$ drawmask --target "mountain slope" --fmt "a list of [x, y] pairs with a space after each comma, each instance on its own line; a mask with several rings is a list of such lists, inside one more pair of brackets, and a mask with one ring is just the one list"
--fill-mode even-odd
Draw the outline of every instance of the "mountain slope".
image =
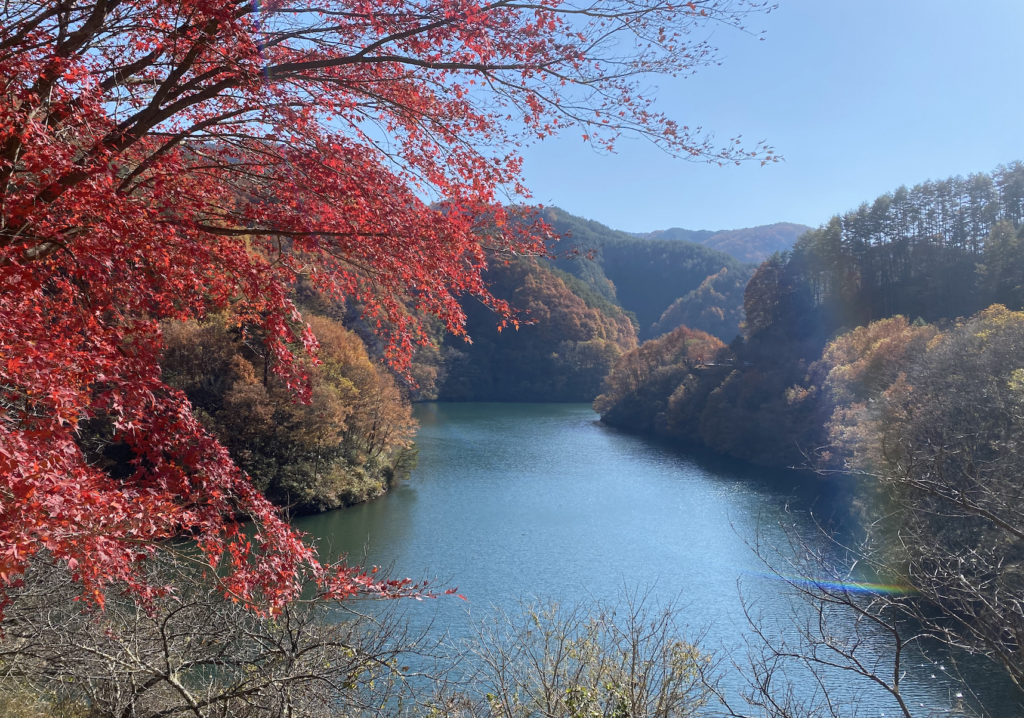
[[[591, 255], [556, 261], [557, 267], [581, 279], [604, 296], [615, 300], [624, 308], [634, 313], [639, 324], [641, 339], [658, 335], [653, 328], [670, 305], [699, 288], [706, 279], [726, 269], [731, 277], [749, 276], [752, 268], [728, 254], [704, 245], [682, 240], [644, 239], [623, 231], [613, 230], [600, 223], [574, 216], [557, 208], [551, 208], [546, 211], [546, 220], [560, 233], [567, 236], [562, 241], [562, 251], [572, 248]], [[735, 335], [735, 326], [724, 329], [727, 342]], [[722, 308], [727, 315], [734, 307]]]
[[522, 325], [497, 331], [497, 315], [471, 298], [463, 302], [472, 343], [447, 336], [440, 356], [433, 357], [439, 373], [443, 374], [438, 391], [439, 399], [457, 401], [499, 401], [568, 402], [591, 401], [599, 393], [604, 378], [621, 355], [637, 346], [635, 329], [628, 312], [592, 290], [585, 282], [535, 259], [522, 258], [506, 263], [494, 263], [485, 276], [495, 296], [510, 302], [521, 313]]
[[421, 388], [417, 397], [472, 401], [583, 401], [593, 399], [618, 357], [635, 347], [638, 339], [654, 338], [674, 330], [680, 325], [707, 332], [726, 342], [734, 339], [743, 320], [743, 288], [756, 267], [705, 244], [720, 232], [673, 230], [656, 239], [645, 239], [551, 207], [545, 211], [545, 219], [563, 238], [555, 251], [563, 257], [552, 261], [521, 259], [507, 263], [495, 262], [486, 275], [493, 293], [524, 313], [525, 325], [498, 333], [494, 314], [474, 300], [463, 301], [472, 345], [447, 337], [440, 351], [423, 349], [414, 362]]
[[663, 230], [659, 230], [647, 233], [636, 233], [637, 236], [643, 239], [654, 239], [678, 241], [685, 241], [700, 244], [706, 244], [709, 239], [720, 233], [720, 231], [705, 230], [691, 230], [676, 227]]
[[743, 301], [745, 288], [754, 270], [753, 265], [745, 265], [748, 269], [740, 274], [730, 273], [726, 267], [714, 275], [708, 276], [700, 286], [677, 300], [665, 310], [659, 321], [652, 327], [651, 336], [656, 337], [669, 333], [680, 326], [695, 327], [725, 341], [740, 334], [740, 326], [744, 319]]

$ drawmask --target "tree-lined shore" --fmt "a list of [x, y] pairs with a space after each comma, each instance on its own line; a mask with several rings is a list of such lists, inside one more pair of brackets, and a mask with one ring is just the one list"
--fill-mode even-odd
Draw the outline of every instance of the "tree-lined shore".
[[[789, 253], [773, 255], [758, 267], [743, 291], [744, 333], [710, 355], [702, 345], [699, 362], [679, 354], [671, 334], [647, 343], [622, 359], [595, 405], [605, 421], [619, 427], [658, 434], [755, 463], [772, 466], [842, 466], [842, 450], [832, 444], [842, 432], [840, 415], [854, 404], [874, 403], [899, 375], [913, 371], [913, 357], [906, 355], [904, 332], [932, 323], [936, 334], [956, 333], [957, 324], [995, 304], [1017, 313], [1024, 308], [1024, 214], [1024, 164], [1016, 162], [987, 173], [900, 188], [802, 235]], [[643, 378], [630, 383], [621, 378], [629, 366], [642, 365]], [[865, 334], [878, 334], [880, 338], [869, 342]]]
[[[717, 165], [773, 165], [782, 160], [770, 144], [727, 140], [657, 110], [650, 84], [718, 65], [712, 30], [760, 37], [754, 23], [776, 8], [764, 0], [585, 0], [581, 3], [454, 0], [24, 0], [0, 6], [0, 714], [57, 718], [292, 718], [342, 715], [366, 718], [818, 718], [837, 715], [834, 674], [854, 675], [879, 687], [907, 718], [920, 716], [903, 698], [901, 665], [936, 645], [1024, 686], [1024, 452], [1024, 164], [897, 190], [800, 236], [786, 223], [726, 232], [672, 230], [644, 238], [535, 204], [524, 181], [522, 148], [561, 133], [605, 153], [624, 139], [642, 139], [677, 159]], [[604, 422], [768, 466], [798, 465], [871, 479], [858, 535], [841, 534], [824, 520], [813, 537], [781, 525], [788, 547], [750, 538], [752, 554], [816, 616], [776, 635], [750, 611], [745, 664], [724, 660], [686, 631], [684, 610], [650, 592], [626, 589], [615, 603], [522, 601], [517, 612], [495, 612], [465, 641], [431, 629], [413, 636], [395, 599], [459, 600], [456, 587], [414, 580], [335, 556], [291, 519], [375, 499], [409, 475], [416, 456], [412, 402], [426, 400], [593, 401]], [[789, 678], [796, 669], [813, 677], [808, 695]]]

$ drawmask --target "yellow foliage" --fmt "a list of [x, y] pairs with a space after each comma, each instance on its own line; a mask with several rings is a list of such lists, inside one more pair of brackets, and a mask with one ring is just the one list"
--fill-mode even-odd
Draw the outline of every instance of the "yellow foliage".
[[311, 389], [310, 403], [300, 403], [266, 366], [264, 356], [229, 333], [230, 322], [221, 317], [204, 324], [168, 322], [164, 331], [167, 348], [164, 364], [166, 381], [186, 392], [206, 426], [226, 445], [235, 460], [273, 500], [307, 510], [331, 508], [372, 498], [382, 493], [407, 462], [416, 426], [409, 403], [385, 366], [371, 359], [361, 338], [332, 319], [314, 315], [305, 316], [319, 342], [318, 363], [303, 361]]

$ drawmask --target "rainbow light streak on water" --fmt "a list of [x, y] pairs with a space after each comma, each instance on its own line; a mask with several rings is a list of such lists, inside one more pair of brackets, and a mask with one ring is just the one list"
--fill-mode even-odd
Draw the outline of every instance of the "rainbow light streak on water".
[[905, 585], [847, 581], [838, 581], [822, 578], [810, 578], [803, 576], [791, 576], [764, 571], [745, 570], [743, 573], [765, 579], [784, 582], [796, 587], [835, 593], [863, 594], [897, 596], [913, 595], [917, 592], [911, 587]]

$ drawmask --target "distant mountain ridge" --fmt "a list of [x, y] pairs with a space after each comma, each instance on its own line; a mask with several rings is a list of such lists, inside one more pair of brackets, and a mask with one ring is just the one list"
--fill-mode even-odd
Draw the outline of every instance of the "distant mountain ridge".
[[779, 222], [774, 224], [731, 230], [690, 230], [679, 228], [673, 228], [645, 233], [630, 233], [639, 238], [662, 240], [685, 241], [703, 245], [728, 254], [744, 262], [759, 263], [775, 252], [787, 251], [792, 248], [798, 237], [812, 228], [798, 223]]
[[657, 230], [645, 233], [631, 233], [632, 235], [642, 239], [652, 239], [665, 240], [686, 241], [698, 244], [704, 244], [713, 237], [729, 230], [691, 230], [675, 227], [664, 230]]

